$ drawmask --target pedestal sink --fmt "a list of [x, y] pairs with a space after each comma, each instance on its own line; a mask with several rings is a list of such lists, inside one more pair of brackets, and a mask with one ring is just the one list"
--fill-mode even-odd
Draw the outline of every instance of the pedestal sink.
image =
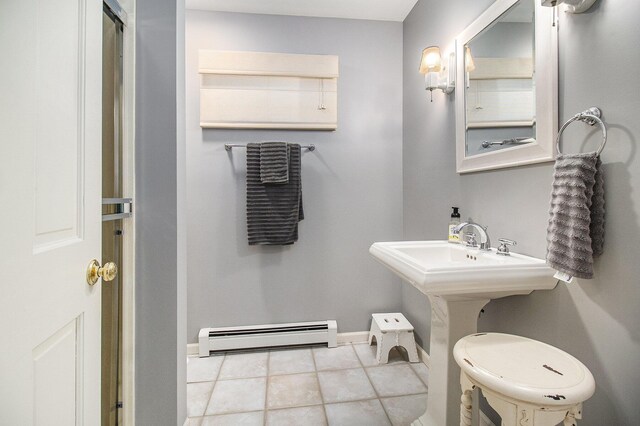
[[428, 297], [431, 304], [430, 371], [427, 410], [412, 426], [456, 426], [460, 424], [459, 410], [460, 396], [459, 369], [453, 358], [452, 348], [460, 338], [477, 332], [477, 319], [481, 309], [492, 299], [513, 295], [529, 294], [535, 290], [547, 290], [555, 287], [554, 270], [546, 265], [544, 260], [513, 253], [508, 256], [497, 255], [495, 249], [484, 251], [442, 241], [417, 241], [413, 242], [376, 242], [370, 248], [370, 253], [379, 261]]

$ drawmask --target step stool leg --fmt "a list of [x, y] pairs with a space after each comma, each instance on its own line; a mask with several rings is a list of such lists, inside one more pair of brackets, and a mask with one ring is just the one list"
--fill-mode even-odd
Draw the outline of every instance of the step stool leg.
[[371, 345], [373, 341], [373, 337], [376, 337], [376, 342], [379, 346], [380, 334], [380, 330], [375, 320], [373, 318], [372, 322], [369, 335], [369, 340], [368, 338], [369, 345]]
[[380, 338], [377, 337], [377, 360], [378, 364], [387, 364], [390, 350], [393, 348], [393, 343], [387, 333], [380, 333]]
[[415, 362], [419, 362], [418, 352], [417, 351], [417, 347], [415, 341], [414, 333], [409, 331], [410, 332], [403, 332], [399, 340], [399, 345], [405, 348], [409, 359], [409, 362], [413, 363]]

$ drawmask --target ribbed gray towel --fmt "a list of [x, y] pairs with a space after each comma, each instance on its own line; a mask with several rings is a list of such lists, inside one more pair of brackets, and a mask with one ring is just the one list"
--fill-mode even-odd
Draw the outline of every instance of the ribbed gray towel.
[[547, 232], [547, 240], [548, 244], [547, 257], [548, 264], [555, 269], [575, 277], [589, 279], [593, 277], [593, 258], [603, 252], [605, 203], [604, 198], [604, 182], [600, 159], [596, 152], [582, 154], [559, 155], [555, 163], [549, 222]]
[[269, 183], [276, 184], [287, 183], [289, 179], [289, 151], [287, 142], [263, 142], [259, 144], [260, 146], [260, 177], [262, 183]]
[[260, 176], [260, 143], [248, 143], [247, 148], [247, 191], [246, 195], [247, 211], [248, 239], [250, 245], [284, 245], [293, 244], [298, 238], [298, 222], [304, 218], [302, 203], [301, 164], [301, 149], [299, 144], [287, 144], [289, 160], [288, 169], [288, 182], [277, 184], [262, 184]]

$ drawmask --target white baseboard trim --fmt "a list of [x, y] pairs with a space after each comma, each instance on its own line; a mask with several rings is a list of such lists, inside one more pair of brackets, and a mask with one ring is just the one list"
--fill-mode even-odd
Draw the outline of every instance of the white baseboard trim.
[[187, 356], [199, 355], [199, 344], [197, 343], [190, 343], [192, 344], [187, 344]]
[[183, 426], [189, 426], [190, 422], [189, 418], [186, 418], [183, 424]]
[[362, 343], [368, 342], [369, 331], [363, 331], [359, 332], [337, 333], [337, 343], [339, 344]]
[[418, 351], [418, 355], [421, 361], [429, 368], [431, 367], [430, 364], [430, 356], [421, 346], [416, 343], [417, 351]]

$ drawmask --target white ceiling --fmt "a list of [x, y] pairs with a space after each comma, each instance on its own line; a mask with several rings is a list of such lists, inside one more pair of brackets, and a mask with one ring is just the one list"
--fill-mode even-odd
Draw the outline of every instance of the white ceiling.
[[418, 0], [185, 0], [187, 9], [263, 14], [286, 15], [339, 18], [392, 21], [402, 22], [411, 10]]

